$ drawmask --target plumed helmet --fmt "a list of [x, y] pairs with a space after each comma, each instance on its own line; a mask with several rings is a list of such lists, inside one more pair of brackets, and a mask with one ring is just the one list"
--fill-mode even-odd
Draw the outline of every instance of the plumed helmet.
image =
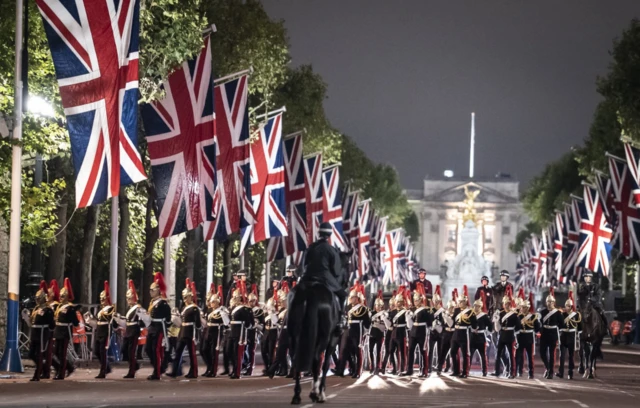
[[157, 271], [154, 275], [154, 280], [150, 286], [151, 289], [155, 289], [159, 290], [160, 296], [166, 298], [166, 292], [167, 288], [165, 283], [163, 274]]
[[432, 297], [432, 300], [434, 304], [434, 306], [439, 303], [442, 303], [442, 298], [441, 289], [440, 285], [437, 285], [435, 289], [434, 293]]
[[398, 290], [398, 292], [396, 296], [395, 297], [395, 301], [396, 305], [400, 304], [401, 303], [404, 307], [405, 303], [405, 286], [403, 285], [401, 285]]
[[416, 306], [420, 303], [426, 303], [426, 292], [424, 286], [421, 282], [416, 283], [416, 288], [413, 293], [413, 301]]
[[196, 286], [194, 281], [191, 281], [190, 284], [192, 294], [193, 298], [192, 299], [195, 304], [199, 303], [198, 302], [197, 291]]
[[220, 304], [224, 303], [223, 302], [223, 287], [224, 286], [220, 285], [217, 287], [217, 291], [215, 291], [215, 284], [212, 284], [212, 288], [214, 289], [214, 293], [209, 296], [209, 302], [212, 303], [216, 302]]
[[390, 307], [394, 307], [396, 306], [396, 302], [395, 299], [397, 295], [397, 290], [394, 290], [393, 289], [391, 298], [389, 300], [389, 305]]
[[59, 302], [60, 300], [60, 293], [59, 286], [57, 280], [53, 279], [50, 283], [48, 291], [48, 294], [52, 297], [54, 301]]
[[188, 278], [186, 278], [185, 282], [185, 286], [183, 290], [182, 291], [182, 295], [183, 299], [185, 297], [191, 296], [192, 298], [194, 294], [192, 290], [191, 284], [191, 280]]
[[554, 290], [554, 288], [552, 287], [550, 287], [549, 294], [546, 299], [546, 303], [555, 303], [556, 301]]
[[133, 280], [129, 280], [128, 283], [128, 289], [126, 293], [126, 298], [127, 300], [131, 300], [135, 303], [139, 302], [138, 301], [138, 298], [135, 286]]
[[525, 294], [524, 289], [525, 288], [521, 287], [518, 292], [518, 294], [516, 300], [516, 305], [519, 307], [524, 306], [526, 300], [525, 298]]
[[462, 296], [459, 296], [458, 301], [459, 305], [461, 303], [466, 303], [468, 306], [469, 302], [468, 289], [467, 285], [463, 285], [463, 291]]
[[382, 290], [378, 290], [377, 298], [376, 299], [374, 303], [374, 307], [379, 307], [384, 308], [385, 304], [384, 305], [383, 292]]
[[360, 301], [364, 301], [365, 299], [364, 291], [364, 287], [361, 283], [356, 281], [354, 285], [351, 289], [349, 293], [349, 297], [357, 297]]
[[576, 307], [574, 299], [573, 291], [569, 291], [569, 293], [567, 301], [565, 303], [565, 307], [568, 308], [572, 308], [570, 309], [574, 312], [576, 311]]
[[60, 291], [60, 297], [67, 295], [66, 296], [68, 301], [70, 302], [74, 300], [74, 296], [72, 287], [69, 278], [65, 278], [63, 287]]
[[505, 293], [503, 297], [502, 302], [504, 306], [516, 307], [516, 305], [515, 301], [513, 297], [512, 287], [511, 286], [507, 286]]
[[36, 299], [44, 301], [46, 299], [48, 291], [48, 287], [46, 282], [45, 280], [41, 280], [39, 288], [35, 295]]
[[106, 305], [110, 305], [112, 304], [110, 296], [110, 290], [109, 283], [106, 279], [104, 282], [104, 289], [100, 294], [100, 301], [104, 301]]
[[286, 304], [288, 293], [289, 295], [289, 288], [288, 283], [287, 281], [283, 281], [281, 285], [281, 289], [278, 292], [278, 298], [279, 304], [283, 305]]
[[248, 296], [248, 300], [251, 302], [252, 301], [257, 301], [258, 299], [257, 285], [255, 283], [251, 285], [251, 291]]
[[478, 298], [480, 299], [475, 300], [473, 304], [474, 307], [482, 308], [484, 307], [484, 303], [482, 299]]
[[206, 295], [206, 299], [208, 302], [211, 297], [211, 296], [217, 292], [215, 283], [212, 282]]
[[457, 306], [458, 300], [458, 292], [457, 288], [454, 288], [452, 292], [452, 299]]
[[447, 308], [450, 309], [455, 309], [455, 308], [457, 305], [456, 301], [454, 299], [450, 299], [447, 303]]

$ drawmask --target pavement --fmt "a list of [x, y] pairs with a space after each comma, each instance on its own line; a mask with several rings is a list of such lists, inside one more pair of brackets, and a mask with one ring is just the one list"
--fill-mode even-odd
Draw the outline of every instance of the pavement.
[[[587, 380], [576, 374], [573, 380], [561, 379], [548, 380], [540, 378], [544, 370], [536, 355], [535, 379], [518, 378], [513, 380], [480, 376], [479, 367], [474, 366], [469, 378], [463, 379], [434, 374], [428, 379], [410, 378], [387, 375], [375, 376], [365, 373], [359, 380], [330, 376], [327, 380], [327, 404], [336, 407], [497, 407], [518, 404], [535, 404], [546, 408], [563, 407], [638, 407], [640, 395], [640, 350], [633, 347], [605, 347], [605, 360], [597, 362], [597, 379]], [[185, 407], [194, 408], [207, 406], [256, 407], [279, 407], [289, 405], [293, 394], [293, 381], [285, 378], [271, 379], [257, 375], [236, 380], [225, 377], [189, 380], [163, 377], [162, 381], [146, 381], [151, 370], [147, 364], [139, 371], [136, 379], [130, 380], [121, 379], [126, 372], [125, 364], [118, 364], [106, 380], [96, 380], [97, 366], [79, 367], [73, 375], [64, 381], [42, 381], [35, 383], [28, 381], [33, 372], [31, 367], [24, 373], [4, 380], [0, 374], [0, 407], [96, 407]], [[308, 377], [302, 380], [303, 394], [302, 407], [308, 408], [320, 404], [312, 404], [308, 396], [311, 385]], [[261, 367], [257, 367], [255, 372], [261, 372]]]

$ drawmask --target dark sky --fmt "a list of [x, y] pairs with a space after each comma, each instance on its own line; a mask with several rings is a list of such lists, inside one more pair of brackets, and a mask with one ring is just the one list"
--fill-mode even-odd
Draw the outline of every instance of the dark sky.
[[405, 188], [420, 188], [424, 175], [440, 176], [445, 169], [452, 169], [460, 176], [468, 174], [470, 112], [476, 111], [476, 176], [492, 176], [498, 172], [510, 173], [522, 182], [522, 187], [549, 162], [559, 157], [573, 145], [580, 144], [587, 134], [595, 107], [600, 99], [595, 89], [595, 77], [606, 73], [612, 41], [626, 28], [632, 18], [640, 16], [640, 0], [433, 1], [327, 0], [264, 0], [265, 9], [273, 19], [284, 19], [290, 39], [293, 65], [312, 64], [315, 71], [321, 74], [329, 88], [325, 108], [332, 125], [352, 138], [375, 161], [389, 163], [397, 167]]

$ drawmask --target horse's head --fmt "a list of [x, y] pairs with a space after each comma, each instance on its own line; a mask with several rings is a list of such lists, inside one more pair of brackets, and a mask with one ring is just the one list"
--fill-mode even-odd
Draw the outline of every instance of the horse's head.
[[347, 252], [340, 251], [339, 256], [340, 254], [340, 259], [343, 273], [345, 273], [345, 276], [349, 276], [349, 275], [352, 271], [351, 262], [354, 251], [352, 250], [351, 250]]

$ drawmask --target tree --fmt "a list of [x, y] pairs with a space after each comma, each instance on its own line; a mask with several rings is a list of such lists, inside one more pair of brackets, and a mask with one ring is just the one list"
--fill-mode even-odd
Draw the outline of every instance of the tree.
[[623, 144], [619, 141], [622, 133], [622, 129], [618, 120], [617, 107], [615, 103], [608, 98], [599, 103], [594, 114], [593, 121], [590, 127], [588, 138], [585, 141], [584, 146], [576, 150], [576, 159], [579, 164], [579, 174], [585, 177], [590, 177], [594, 169], [602, 171], [609, 175], [608, 164], [608, 159], [604, 153], [607, 152], [624, 158]]

